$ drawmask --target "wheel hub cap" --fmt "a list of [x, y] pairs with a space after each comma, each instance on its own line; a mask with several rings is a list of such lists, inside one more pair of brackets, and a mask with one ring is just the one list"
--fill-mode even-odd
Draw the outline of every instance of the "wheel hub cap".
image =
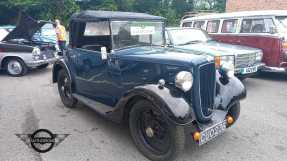
[[22, 68], [20, 63], [17, 61], [10, 61], [8, 64], [8, 69], [9, 73], [14, 74], [12, 75], [20, 74], [22, 72]]
[[146, 130], [146, 135], [151, 138], [154, 136], [154, 130], [150, 127], [146, 128], [145, 132]]

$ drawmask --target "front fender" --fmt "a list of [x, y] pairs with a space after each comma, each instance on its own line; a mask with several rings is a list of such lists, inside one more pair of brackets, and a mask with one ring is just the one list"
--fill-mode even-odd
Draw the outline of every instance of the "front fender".
[[187, 124], [195, 120], [195, 116], [194, 112], [192, 108], [188, 103], [182, 96], [181, 94], [182, 92], [177, 89], [170, 89], [167, 87], [159, 87], [158, 85], [152, 84], [148, 84], [150, 85], [139, 86], [128, 92], [125, 95], [119, 102], [120, 106], [121, 106], [126, 109], [126, 102], [136, 97], [138, 98], [142, 98], [146, 99], [150, 101], [161, 110], [166, 117], [174, 123], [177, 124], [182, 125]]
[[65, 69], [67, 72], [70, 78], [71, 81], [72, 79], [71, 74], [69, 69], [63, 58], [59, 59], [54, 63], [52, 71], [52, 79], [53, 83], [56, 83], [57, 81], [58, 72], [62, 69]]
[[239, 79], [234, 76], [235, 77], [230, 77], [228, 83], [224, 85], [220, 81], [217, 76], [217, 83], [219, 86], [219, 92], [217, 96], [216, 97], [216, 104], [215, 106], [223, 108], [224, 110], [228, 110], [232, 104], [246, 98], [247, 94], [246, 88], [245, 87]]

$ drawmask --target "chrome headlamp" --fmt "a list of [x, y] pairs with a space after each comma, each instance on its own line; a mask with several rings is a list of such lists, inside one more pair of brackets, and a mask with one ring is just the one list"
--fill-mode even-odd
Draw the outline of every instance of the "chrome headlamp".
[[177, 74], [175, 78], [175, 85], [178, 89], [179, 88], [185, 92], [189, 91], [191, 88], [193, 84], [193, 78], [192, 73], [186, 71], [182, 71], [178, 73]]
[[259, 52], [257, 52], [256, 55], [256, 61], [262, 61], [263, 56], [263, 52], [261, 51]]
[[229, 62], [230, 63], [225, 63], [221, 66], [220, 70], [224, 72], [224, 74], [228, 76], [229, 78], [234, 76], [235, 71], [234, 73], [235, 68], [234, 70], [234, 64], [232, 64]]
[[218, 68], [222, 66], [222, 65], [226, 63], [230, 65], [233, 65], [234, 67], [235, 57], [236, 56], [230, 55], [226, 56], [216, 56], [215, 59], [216, 67]]
[[40, 58], [41, 51], [40, 50], [38, 47], [34, 47], [32, 52], [33, 60], [39, 60]]

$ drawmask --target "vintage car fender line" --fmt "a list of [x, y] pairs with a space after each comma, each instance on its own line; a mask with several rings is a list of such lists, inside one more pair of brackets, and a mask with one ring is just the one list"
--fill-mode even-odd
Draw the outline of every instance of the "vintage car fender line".
[[230, 78], [229, 79], [229, 83], [225, 85], [223, 85], [218, 79], [217, 81], [220, 86], [219, 94], [221, 97], [221, 101], [220, 105], [221, 105], [223, 109], [228, 110], [235, 102], [243, 99], [246, 98], [247, 94], [246, 88], [244, 86], [241, 82], [241, 81], [236, 78], [237, 77], [232, 77]]
[[170, 93], [172, 93], [170, 89], [166, 87], [161, 87], [160, 89], [159, 85], [155, 84], [147, 84], [149, 85], [140, 86], [133, 89], [127, 92], [120, 100], [116, 107], [116, 111], [120, 112], [122, 117], [123, 118], [125, 114], [126, 106], [129, 101], [136, 97], [141, 97], [150, 101], [161, 110], [166, 117], [168, 119], [173, 123], [179, 125], [183, 125], [188, 124], [196, 119], [195, 114], [193, 110], [191, 105], [189, 105], [185, 99], [179, 95], [178, 96], [174, 96]]
[[2, 54], [2, 56], [0, 56], [0, 69], [2, 68], [4, 64], [3, 65], [3, 60], [8, 57], [16, 57], [20, 59], [21, 59], [25, 64], [29, 56], [26, 56], [32, 54], [28, 52], [23, 52], [20, 54], [15, 53], [11, 52], [4, 52], [0, 54]]
[[57, 81], [57, 77], [56, 73], [57, 74], [59, 70], [58, 68], [60, 65], [61, 69], [65, 69], [67, 72], [71, 81], [73, 80], [71, 76], [70, 70], [69, 69], [63, 58], [62, 58], [57, 61], [55, 63], [53, 67], [53, 72], [52, 70], [53, 75], [53, 79], [52, 77], [53, 83], [56, 83]]

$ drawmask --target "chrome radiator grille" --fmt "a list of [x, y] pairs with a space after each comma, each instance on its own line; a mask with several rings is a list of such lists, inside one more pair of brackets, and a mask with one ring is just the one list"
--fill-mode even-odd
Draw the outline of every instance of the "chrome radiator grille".
[[200, 80], [200, 97], [201, 101], [200, 102], [203, 114], [206, 116], [210, 115], [212, 111], [210, 110], [213, 108], [214, 104], [215, 91], [216, 77], [216, 71], [214, 63], [209, 63], [211, 64], [205, 64], [200, 66], [199, 70]]
[[256, 63], [256, 53], [251, 53], [247, 54], [241, 54], [236, 56], [235, 64], [235, 68], [239, 68], [249, 66], [251, 66]]

